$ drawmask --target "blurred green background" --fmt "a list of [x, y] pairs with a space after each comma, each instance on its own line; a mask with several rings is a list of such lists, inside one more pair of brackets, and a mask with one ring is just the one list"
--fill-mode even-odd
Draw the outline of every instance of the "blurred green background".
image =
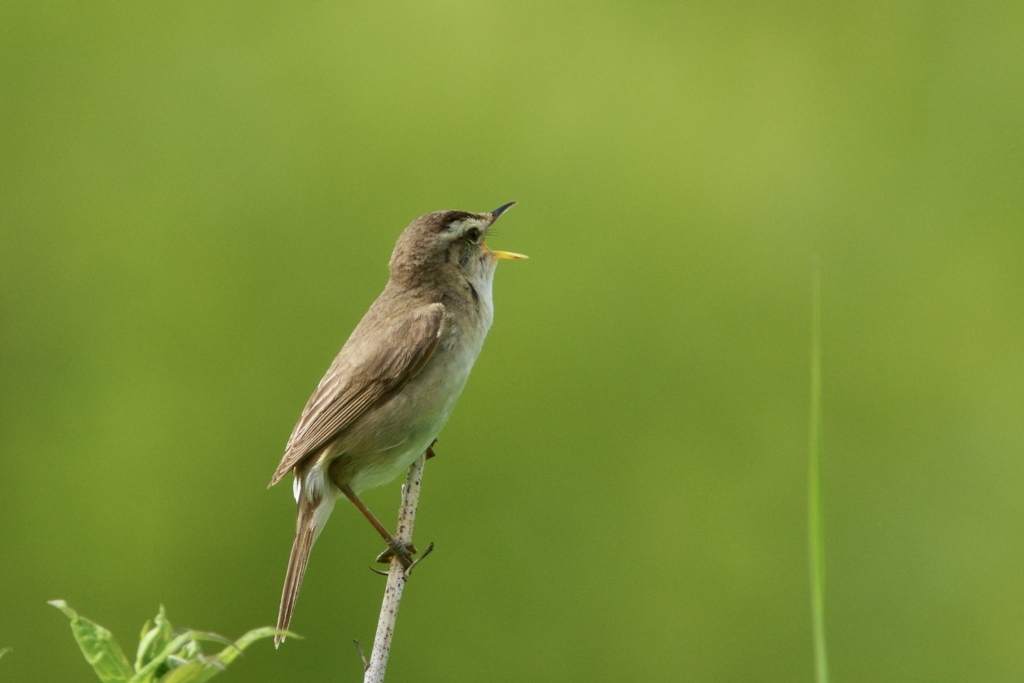
[[[835, 681], [1024, 681], [1024, 3], [529, 2], [4, 3], [0, 15], [0, 645], [15, 648], [0, 664], [2, 680], [93, 681], [60, 614], [44, 603], [58, 597], [113, 630], [131, 650], [140, 626], [164, 602], [174, 623], [233, 635], [274, 622], [294, 521], [289, 485], [265, 489], [303, 404], [349, 332], [384, 284], [391, 246], [414, 217], [443, 207], [483, 211], [518, 199], [489, 244], [532, 256], [499, 268], [496, 325], [427, 472], [416, 538], [438, 549], [416, 574], [402, 605], [389, 681], [810, 681], [812, 669], [805, 511], [811, 261], [821, 259], [824, 327], [824, 481], [830, 657]], [[384, 582], [366, 569], [381, 542], [351, 507], [340, 504], [312, 556], [293, 627], [307, 637], [276, 650], [260, 642], [218, 681], [335, 681], [361, 678], [353, 638], [370, 647]], [[399, 483], [366, 494], [382, 519], [394, 520]]]

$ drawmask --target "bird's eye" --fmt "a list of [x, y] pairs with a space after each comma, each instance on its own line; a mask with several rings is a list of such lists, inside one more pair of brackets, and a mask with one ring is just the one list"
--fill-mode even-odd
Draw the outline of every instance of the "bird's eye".
[[481, 236], [481, 232], [479, 228], [475, 227], [472, 227], [466, 231], [465, 235], [468, 240], [474, 243], [478, 242]]

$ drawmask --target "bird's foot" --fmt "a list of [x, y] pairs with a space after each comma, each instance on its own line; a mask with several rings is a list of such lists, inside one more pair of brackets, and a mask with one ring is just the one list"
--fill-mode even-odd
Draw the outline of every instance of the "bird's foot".
[[397, 558], [404, 568], [408, 569], [414, 564], [413, 555], [418, 552], [413, 543], [404, 543], [393, 537], [388, 540], [388, 549], [377, 556], [376, 561], [379, 563], [389, 564], [393, 558]]

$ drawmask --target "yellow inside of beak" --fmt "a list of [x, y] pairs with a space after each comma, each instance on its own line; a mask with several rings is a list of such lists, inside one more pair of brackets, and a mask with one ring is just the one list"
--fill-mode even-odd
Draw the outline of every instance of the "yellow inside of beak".
[[512, 252], [492, 250], [488, 248], [488, 252], [495, 258], [498, 259], [519, 260], [528, 258], [528, 256]]

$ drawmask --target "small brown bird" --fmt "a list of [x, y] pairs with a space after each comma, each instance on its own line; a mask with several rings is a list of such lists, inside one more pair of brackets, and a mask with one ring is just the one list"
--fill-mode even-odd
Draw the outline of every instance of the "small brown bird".
[[[288, 629], [311, 548], [341, 494], [349, 498], [385, 539], [389, 549], [382, 557], [396, 556], [408, 568], [414, 549], [400, 544], [359, 499], [357, 492], [390, 482], [430, 447], [448, 418], [464, 386], [493, 318], [492, 284], [497, 260], [527, 258], [519, 254], [491, 250], [484, 242], [489, 228], [514, 201], [485, 214], [451, 210], [428, 214], [413, 221], [399, 237], [390, 260], [390, 277], [384, 290], [358, 324], [310, 398], [287, 443], [285, 453], [269, 485], [273, 486], [289, 472], [294, 472], [294, 493], [298, 506], [295, 533], [282, 594], [277, 629]], [[285, 637], [277, 635], [274, 643], [278, 647]]]

